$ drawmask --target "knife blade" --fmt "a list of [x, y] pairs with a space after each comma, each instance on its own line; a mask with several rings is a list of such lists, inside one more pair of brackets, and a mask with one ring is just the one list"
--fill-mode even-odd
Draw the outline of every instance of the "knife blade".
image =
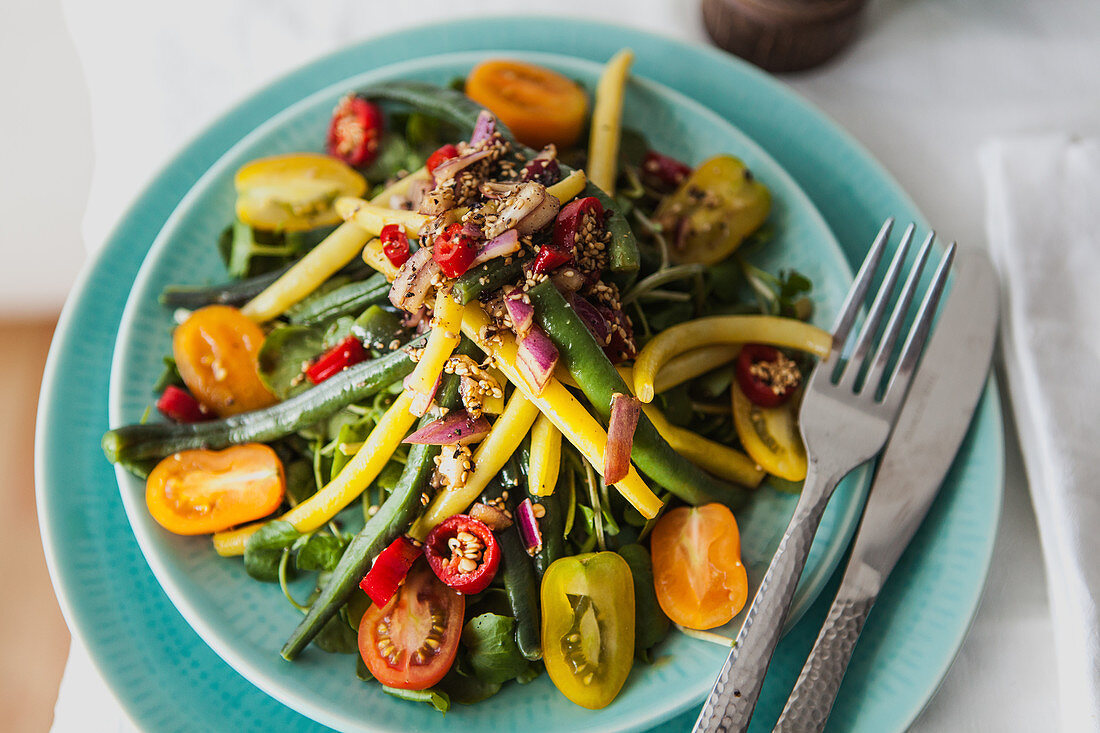
[[960, 251], [957, 257], [954, 283], [910, 389], [909, 395], [879, 464], [838, 593], [820, 633], [775, 728], [776, 733], [803, 733], [823, 730], [862, 627], [884, 583], [930, 508], [965, 436], [985, 384], [995, 342], [998, 313], [998, 279], [986, 253], [978, 251]]

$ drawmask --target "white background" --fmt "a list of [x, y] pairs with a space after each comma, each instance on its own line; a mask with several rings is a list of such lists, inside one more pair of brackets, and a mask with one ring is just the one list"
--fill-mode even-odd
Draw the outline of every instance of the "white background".
[[[6, 0], [0, 16], [0, 68], [4, 68], [0, 122], [0, 315], [57, 309], [84, 255], [80, 228], [94, 246], [158, 164], [217, 113], [281, 73], [344, 43], [425, 21], [484, 12], [521, 12], [517, 3], [497, 0], [464, 6], [445, 0], [392, 3], [330, 0], [305, 3], [196, 0], [167, 4], [133, 0], [65, 1], [64, 16], [56, 1]], [[852, 51], [820, 70], [783, 79], [849, 129], [897, 177], [942, 234], [967, 246], [984, 246], [983, 199], [974, 153], [982, 139], [1002, 133], [1052, 131], [1100, 134], [1100, 4], [1094, 0], [881, 0], [870, 5], [863, 35]], [[1042, 563], [1014, 431], [1009, 424], [1006, 498], [992, 570], [975, 624], [940, 692], [914, 728], [923, 731], [1031, 731], [1055, 729], [1057, 716], [1051, 628]], [[557, 12], [629, 24], [680, 38], [705, 41], [694, 0], [558, 1], [551, 7]], [[77, 52], [89, 61], [87, 79], [82, 75]]]

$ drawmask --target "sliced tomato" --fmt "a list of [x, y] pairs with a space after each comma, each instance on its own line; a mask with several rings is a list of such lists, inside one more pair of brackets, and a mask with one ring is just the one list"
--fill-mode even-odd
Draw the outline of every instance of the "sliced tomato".
[[173, 337], [173, 356], [180, 374], [191, 393], [206, 407], [223, 417], [266, 407], [275, 403], [276, 399], [263, 384], [258, 373], [258, 354], [265, 338], [261, 328], [234, 307], [213, 304], [195, 311], [175, 330]]
[[455, 145], [449, 143], [442, 146], [431, 154], [428, 158], [425, 165], [429, 173], [434, 173], [435, 168], [445, 161], [457, 157], [460, 153]]
[[545, 667], [556, 687], [571, 701], [585, 708], [598, 709], [605, 707], [617, 696], [631, 670], [634, 654], [635, 615], [633, 579], [628, 563], [615, 552], [598, 552], [562, 558], [550, 565], [543, 576], [540, 595], [542, 610], [542, 643]]
[[367, 186], [366, 179], [343, 161], [327, 155], [308, 153], [296, 153], [259, 159], [246, 164], [236, 173], [235, 186], [237, 194], [236, 213], [240, 220], [257, 229], [276, 231], [301, 231], [340, 223], [342, 219], [334, 208], [334, 201], [341, 196], [362, 196]]
[[365, 98], [350, 94], [341, 99], [334, 110], [331, 120], [327, 142], [327, 149], [330, 154], [353, 166], [369, 166], [377, 156], [378, 150], [384, 127], [384, 116], [378, 107]]
[[270, 447], [256, 442], [219, 451], [205, 450], [189, 450], [176, 453], [162, 460], [148, 476], [146, 487], [146, 502], [151, 515], [161, 526], [173, 533], [184, 535], [207, 534], [225, 530], [237, 525], [266, 517], [279, 508], [285, 494], [285, 477], [281, 461]]
[[444, 677], [454, 661], [462, 629], [465, 606], [464, 596], [443, 584], [424, 560], [420, 560], [414, 565], [396, 595], [384, 606], [372, 605], [361, 617], [358, 636], [360, 654], [372, 675], [384, 685], [403, 689], [418, 690], [431, 687]]
[[739, 531], [733, 513], [722, 504], [713, 503], [698, 507], [682, 507], [669, 511], [659, 519], [652, 532], [651, 543], [655, 589], [661, 609], [675, 622], [691, 629], [711, 629], [729, 622], [746, 604], [748, 588], [746, 570], [741, 560]]
[[778, 407], [762, 407], [752, 402], [735, 379], [731, 386], [734, 424], [739, 438], [746, 452], [768, 473], [790, 481], [800, 481], [805, 479], [808, 465], [805, 449], [798, 431], [796, 413], [798, 401], [793, 399]]
[[467, 515], [454, 515], [441, 523], [430, 532], [425, 540], [424, 553], [433, 571], [447, 585], [464, 594], [478, 594], [490, 584], [498, 569], [501, 553], [498, 543], [491, 529], [484, 523]]
[[747, 397], [756, 405], [767, 408], [776, 407], [783, 404], [790, 399], [801, 383], [801, 374], [796, 363], [775, 347], [762, 344], [745, 344], [741, 349], [737, 358], [735, 374], [739, 385]]

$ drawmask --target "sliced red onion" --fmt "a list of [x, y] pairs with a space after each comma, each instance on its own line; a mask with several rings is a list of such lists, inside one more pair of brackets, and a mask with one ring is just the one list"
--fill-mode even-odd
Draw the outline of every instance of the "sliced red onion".
[[454, 204], [454, 199], [451, 190], [432, 187], [422, 195], [417, 207], [417, 212], [429, 216], [438, 216], [450, 210]]
[[599, 306], [598, 310], [609, 324], [611, 335], [610, 343], [605, 347], [605, 352], [613, 364], [626, 360], [635, 358], [637, 351], [632, 325], [627, 315], [622, 310], [614, 310], [606, 306]]
[[485, 149], [471, 152], [446, 160], [441, 163], [434, 169], [433, 174], [435, 181], [443, 181], [452, 178], [462, 170], [479, 161], [492, 155], [493, 149]]
[[483, 417], [474, 418], [464, 409], [452, 411], [442, 418], [416, 431], [406, 438], [404, 442], [411, 444], [443, 445], [466, 444], [477, 442], [486, 436], [491, 428], [490, 423]]
[[513, 525], [513, 520], [503, 511], [493, 506], [480, 502], [471, 506], [469, 510], [469, 516], [472, 518], [482, 522], [495, 532], [505, 529]]
[[486, 198], [494, 200], [499, 200], [515, 194], [522, 184], [519, 182], [499, 182], [489, 181], [481, 184], [479, 188], [480, 193]]
[[523, 543], [528, 554], [533, 556], [542, 549], [542, 539], [537, 518], [534, 513], [533, 503], [530, 498], [526, 498], [516, 507], [516, 520]]
[[[442, 382], [442, 373], [441, 373], [427, 394], [417, 392], [413, 392], [409, 410], [413, 414], [420, 417], [427, 413]], [[410, 385], [411, 374], [403, 378], [403, 385], [406, 390], [412, 391]]]
[[470, 266], [476, 266], [492, 259], [513, 254], [520, 249], [519, 233], [514, 229], [508, 229], [482, 245]]
[[608, 338], [611, 328], [608, 322], [601, 312], [587, 300], [581, 296], [574, 294], [569, 300], [574, 310], [603, 349], [608, 345]]
[[554, 221], [560, 209], [560, 200], [547, 192], [544, 199], [540, 205], [516, 224], [516, 229], [522, 234], [531, 234], [542, 229]]
[[561, 267], [553, 271], [549, 276], [558, 290], [566, 294], [575, 292], [581, 289], [586, 282], [585, 276], [578, 270], [574, 267]]
[[523, 338], [529, 333], [533, 325], [534, 309], [530, 302], [523, 298], [521, 294], [514, 293], [503, 300], [513, 325], [513, 329], [518, 337]]
[[470, 146], [475, 147], [482, 142], [490, 139], [496, 130], [496, 120], [492, 113], [487, 110], [482, 110], [479, 114], [470, 141]]
[[556, 159], [556, 147], [551, 143], [541, 150], [536, 157], [530, 160], [522, 170], [521, 177], [522, 181], [533, 181], [548, 186], [558, 182], [561, 178], [560, 167]]
[[555, 217], [561, 204], [556, 198], [548, 194], [544, 186], [531, 182], [521, 184], [514, 196], [509, 198], [507, 203], [498, 213], [498, 217], [493, 231], [489, 232], [494, 236], [509, 228], [516, 228], [520, 234], [532, 233]]
[[[394, 208], [407, 208], [414, 211], [418, 211], [426, 193], [434, 188], [432, 179], [416, 179], [410, 186], [406, 196], [403, 201], [407, 206], [392, 203]], [[400, 197], [394, 197], [395, 201]]]
[[468, 221], [463, 223], [461, 230], [461, 235], [477, 240], [483, 239], [484, 235], [480, 226], [471, 221]]
[[409, 312], [414, 312], [422, 306], [432, 285], [433, 278], [440, 270], [438, 264], [434, 261], [430, 248], [422, 247], [415, 252], [398, 271], [389, 293], [389, 301], [397, 307]]
[[417, 328], [426, 321], [431, 321], [428, 317], [428, 309], [426, 305], [422, 305], [420, 308], [412, 312], [406, 312], [403, 317], [401, 323], [403, 327], [410, 328]]
[[641, 403], [636, 397], [619, 393], [612, 395], [607, 444], [605, 449], [603, 479], [608, 484], [614, 484], [624, 479], [629, 472], [633, 438], [638, 423], [641, 410]]
[[556, 347], [541, 329], [533, 325], [524, 338], [520, 339], [517, 357], [519, 370], [530, 385], [540, 394], [552, 377], [558, 361], [558, 351]]

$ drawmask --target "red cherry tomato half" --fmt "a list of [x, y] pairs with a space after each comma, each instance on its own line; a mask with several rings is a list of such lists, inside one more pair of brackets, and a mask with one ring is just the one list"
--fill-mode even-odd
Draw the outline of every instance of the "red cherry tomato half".
[[434, 173], [435, 168], [445, 161], [457, 157], [460, 153], [455, 145], [449, 143], [442, 146], [430, 155], [426, 162], [426, 167], [429, 173]]
[[453, 223], [437, 236], [433, 248], [433, 258], [446, 276], [454, 278], [462, 275], [468, 270], [477, 253], [477, 243], [475, 239], [462, 233], [462, 223]]
[[180, 423], [190, 423], [202, 421], [212, 418], [213, 414], [206, 410], [190, 392], [174, 385], [169, 385], [157, 400], [156, 405], [157, 409], [168, 418]]
[[327, 153], [353, 166], [368, 166], [376, 158], [384, 126], [384, 118], [380, 109], [366, 99], [353, 95], [347, 95], [341, 99], [334, 111], [330, 124], [327, 142]]
[[306, 376], [314, 384], [319, 384], [324, 381], [349, 367], [366, 360], [369, 355], [361, 342], [354, 336], [349, 336], [325, 353], [315, 362], [305, 370]]
[[400, 536], [378, 555], [371, 568], [360, 583], [360, 587], [378, 607], [386, 605], [392, 598], [405, 578], [410, 568], [421, 554], [421, 547], [407, 536]]
[[491, 530], [485, 523], [466, 515], [454, 515], [438, 525], [426, 538], [424, 552], [430, 566], [440, 580], [448, 586], [464, 594], [475, 594], [485, 589], [492, 580], [499, 566], [501, 550]]
[[465, 598], [442, 583], [423, 561], [411, 569], [405, 582], [387, 604], [370, 606], [360, 620], [358, 636], [359, 651], [364, 662], [374, 677], [387, 686], [412, 690], [427, 689], [444, 678], [454, 661], [463, 625]]
[[383, 252], [395, 268], [399, 268], [410, 258], [410, 248], [408, 238], [402, 226], [398, 224], [388, 224], [383, 227], [379, 235]]
[[664, 188], [673, 189], [677, 187], [691, 174], [693, 169], [689, 166], [674, 158], [652, 151], [648, 151], [642, 161], [641, 169], [644, 177], [655, 182]]
[[759, 344], [745, 344], [740, 351], [736, 364], [736, 375], [738, 383], [744, 393], [753, 404], [764, 408], [776, 407], [788, 401], [801, 382], [801, 374], [796, 364], [775, 347]]

